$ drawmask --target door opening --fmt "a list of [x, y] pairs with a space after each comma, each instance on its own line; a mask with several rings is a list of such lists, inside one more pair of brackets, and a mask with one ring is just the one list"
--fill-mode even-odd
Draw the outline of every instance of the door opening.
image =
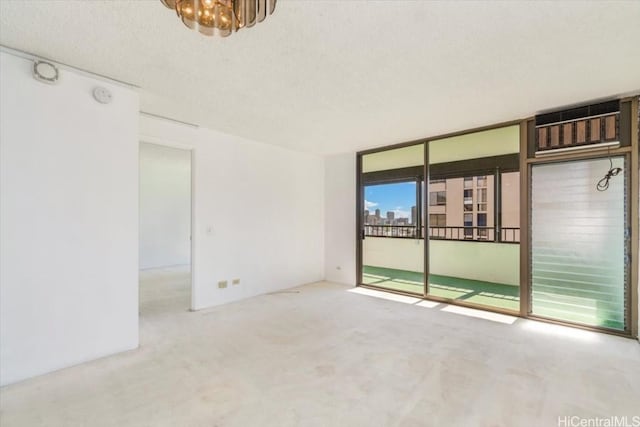
[[139, 263], [140, 277], [139, 296], [140, 312], [142, 316], [187, 310], [192, 306], [192, 151], [183, 149], [141, 142], [139, 161]]

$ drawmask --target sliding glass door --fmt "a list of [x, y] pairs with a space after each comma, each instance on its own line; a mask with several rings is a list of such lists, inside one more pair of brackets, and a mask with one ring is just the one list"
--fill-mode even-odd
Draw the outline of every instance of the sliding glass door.
[[519, 151], [520, 145], [519, 126], [515, 125], [462, 135], [429, 142], [428, 247], [429, 270], [428, 285], [428, 296], [449, 301], [513, 313], [520, 311], [520, 230]]
[[424, 292], [424, 239], [422, 238], [421, 193], [424, 158], [424, 148], [421, 144], [365, 155], [362, 159], [362, 188], [361, 227], [362, 233], [360, 242], [362, 255], [361, 284], [422, 296]]
[[629, 241], [627, 180], [623, 173], [610, 179], [607, 188], [595, 188], [612, 166], [626, 171], [624, 157], [614, 157], [611, 161], [606, 158], [537, 165], [532, 166], [531, 207], [531, 311], [533, 315], [591, 326], [620, 330], [627, 330], [626, 314], [628, 279], [628, 249]]
[[363, 284], [373, 285], [399, 291], [423, 294], [423, 264], [424, 260], [423, 243], [419, 236], [416, 211], [417, 207], [416, 192], [420, 182], [412, 181], [384, 183], [364, 186], [365, 204], [370, 208], [365, 210], [363, 221], [365, 232], [363, 258]]

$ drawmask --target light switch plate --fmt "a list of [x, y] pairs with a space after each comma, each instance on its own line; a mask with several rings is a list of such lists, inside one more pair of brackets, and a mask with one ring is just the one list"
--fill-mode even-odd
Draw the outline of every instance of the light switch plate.
[[233, 279], [232, 282], [233, 285], [239, 285], [240, 283], [240, 279]]
[[218, 283], [218, 287], [221, 289], [226, 288], [228, 283], [225, 279], [224, 281], [219, 281]]

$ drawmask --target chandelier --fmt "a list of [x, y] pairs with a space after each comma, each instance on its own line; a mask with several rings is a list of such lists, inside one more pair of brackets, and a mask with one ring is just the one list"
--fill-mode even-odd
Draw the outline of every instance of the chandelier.
[[216, 32], [223, 37], [227, 37], [234, 31], [238, 31], [245, 27], [252, 27], [257, 22], [261, 22], [267, 17], [267, 11], [270, 15], [275, 11], [276, 0], [161, 0], [165, 6], [176, 11], [178, 16], [186, 26], [192, 29], [196, 29], [201, 33], [208, 36], [213, 36]]

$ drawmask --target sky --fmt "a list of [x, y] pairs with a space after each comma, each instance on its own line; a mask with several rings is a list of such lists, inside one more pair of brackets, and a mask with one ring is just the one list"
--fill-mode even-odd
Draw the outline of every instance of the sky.
[[416, 186], [415, 182], [406, 182], [402, 183], [374, 185], [365, 186], [365, 209], [370, 211], [372, 215], [376, 209], [380, 209], [381, 213], [381, 217], [386, 217], [386, 212], [391, 211], [395, 212], [395, 218], [411, 218], [411, 207], [416, 205]]

